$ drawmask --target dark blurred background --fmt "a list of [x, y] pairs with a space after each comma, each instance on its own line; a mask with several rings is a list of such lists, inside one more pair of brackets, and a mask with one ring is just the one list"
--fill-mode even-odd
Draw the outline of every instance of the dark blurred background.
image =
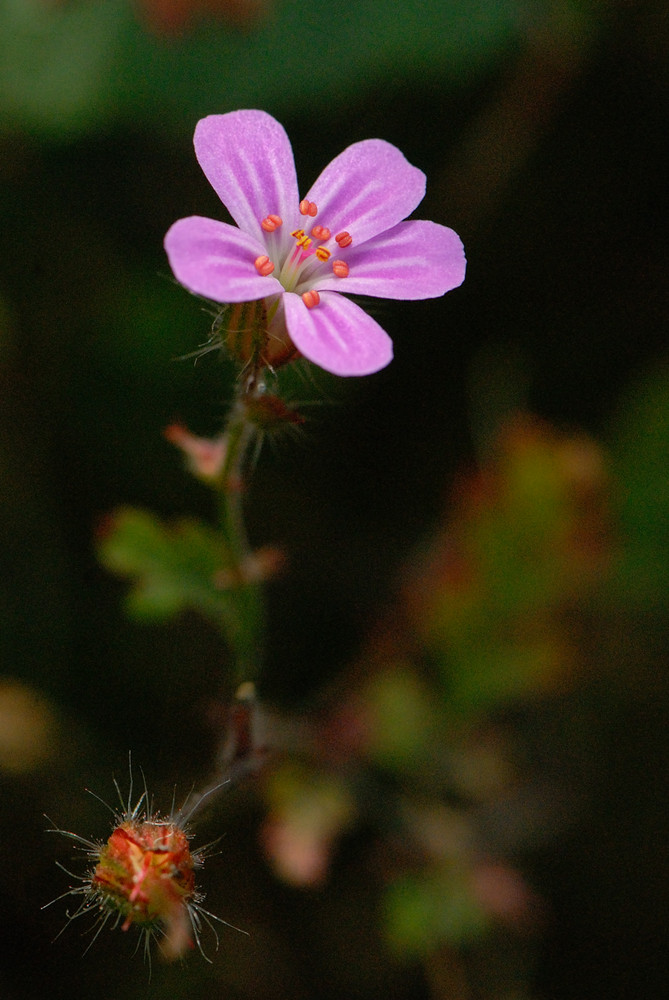
[[465, 285], [442, 299], [418, 303], [374, 303], [374, 313], [395, 340], [395, 361], [378, 376], [342, 383], [319, 372], [297, 372], [291, 392], [309, 418], [302, 436], [263, 450], [247, 503], [252, 539], [285, 547], [289, 569], [270, 589], [266, 668], [259, 685], [263, 698], [287, 712], [300, 711], [356, 657], [391, 599], [402, 567], [451, 509], [461, 478], [486, 462], [496, 430], [511, 412], [531, 412], [561, 433], [584, 432], [596, 440], [613, 475], [613, 519], [636, 538], [636, 563], [589, 643], [598, 680], [571, 687], [551, 726], [525, 706], [524, 722], [540, 731], [528, 767], [539, 781], [569, 759], [567, 784], [583, 782], [558, 823], [522, 849], [521, 868], [545, 904], [545, 918], [506, 976], [495, 943], [486, 954], [504, 1000], [660, 997], [666, 985], [667, 867], [667, 460], [669, 456], [669, 383], [667, 379], [667, 162], [669, 15], [664, 0], [357, 0], [342, 7], [319, 0], [0, 0], [0, 654], [1, 1000], [50, 996], [489, 997], [484, 963], [464, 984], [430, 975], [428, 960], [385, 955], [368, 870], [375, 834], [360, 828], [344, 842], [330, 878], [316, 890], [288, 888], [271, 873], [257, 841], [263, 803], [252, 793], [233, 792], [202, 825], [204, 839], [226, 834], [206, 873], [207, 907], [253, 932], [250, 940], [226, 929], [212, 967], [192, 956], [186, 967], [155, 964], [152, 981], [123, 934], [103, 934], [88, 954], [76, 923], [52, 946], [68, 903], [39, 908], [73, 883], [53, 862], [76, 866], [41, 816], [87, 837], [105, 837], [109, 817], [84, 787], [115, 803], [112, 776], [125, 788], [129, 748], [162, 805], [208, 778], [220, 737], [221, 708], [231, 691], [224, 648], [213, 629], [190, 615], [166, 625], [135, 623], [123, 613], [124, 585], [99, 567], [94, 540], [109, 511], [128, 503], [166, 515], [213, 514], [209, 494], [188, 476], [161, 430], [177, 418], [202, 435], [219, 429], [232, 391], [233, 370], [224, 359], [178, 360], [207, 339], [212, 317], [171, 278], [162, 247], [164, 232], [181, 215], [225, 216], [193, 157], [192, 134], [197, 118], [242, 107], [261, 107], [281, 120], [292, 139], [302, 191], [341, 148], [361, 139], [379, 136], [396, 144], [428, 177], [427, 197], [415, 214], [453, 227], [463, 239], [469, 263]]

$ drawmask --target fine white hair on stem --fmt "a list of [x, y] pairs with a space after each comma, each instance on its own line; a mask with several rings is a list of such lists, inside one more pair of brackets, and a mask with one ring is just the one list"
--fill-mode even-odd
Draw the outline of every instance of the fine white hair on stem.
[[194, 802], [187, 812], [184, 811], [193, 793], [189, 793], [184, 803], [173, 817], [182, 826], [187, 826], [195, 812], [202, 806], [204, 802], [208, 799], [216, 792], [230, 783], [230, 778], [227, 778], [222, 781], [216, 783], [198, 794]]
[[199, 902], [194, 901], [189, 904], [188, 909], [195, 942], [201, 955], [208, 963], [212, 964], [212, 961], [204, 950], [201, 939], [202, 925], [204, 921], [210, 929], [214, 936], [215, 942], [215, 949], [217, 952], [220, 944], [219, 935], [213, 922], [217, 922], [246, 936], [250, 936], [249, 932], [242, 929], [224, 920], [203, 907]]

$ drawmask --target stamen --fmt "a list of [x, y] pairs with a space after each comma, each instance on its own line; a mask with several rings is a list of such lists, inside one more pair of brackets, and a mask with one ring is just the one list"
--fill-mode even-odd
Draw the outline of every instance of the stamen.
[[349, 247], [352, 243], [352, 238], [348, 232], [344, 231], [335, 236], [335, 240], [340, 247], [341, 248]]
[[331, 231], [327, 227], [319, 225], [315, 225], [311, 231], [311, 235], [316, 239], [322, 241], [327, 241], [331, 235]]
[[282, 221], [281, 217], [275, 214], [271, 214], [261, 221], [261, 228], [268, 233], [273, 232], [282, 225]]
[[320, 301], [320, 297], [318, 292], [314, 290], [310, 290], [302, 294], [301, 298], [308, 309], [311, 309], [318, 305]]
[[319, 246], [315, 252], [315, 256], [321, 261], [325, 262], [330, 258], [331, 254], [330, 250], [323, 246]]
[[299, 204], [299, 210], [302, 215], [314, 217], [316, 216], [318, 210], [316, 204], [307, 200], [308, 199], [303, 199]]
[[349, 266], [345, 261], [337, 259], [338, 260], [333, 261], [332, 267], [334, 275], [340, 278], [346, 278], [349, 274]]
[[308, 238], [302, 229], [296, 229], [291, 234], [297, 241], [297, 245], [300, 246], [305, 250], [311, 245], [312, 241], [310, 238]]
[[262, 276], [269, 276], [274, 270], [274, 264], [267, 255], [262, 255], [255, 259], [254, 264], [258, 273]]

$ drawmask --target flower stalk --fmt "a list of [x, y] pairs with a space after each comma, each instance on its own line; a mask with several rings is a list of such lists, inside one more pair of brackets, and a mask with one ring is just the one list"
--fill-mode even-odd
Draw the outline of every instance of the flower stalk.
[[229, 620], [225, 623], [235, 655], [236, 682], [256, 681], [262, 654], [262, 637], [264, 630], [264, 608], [261, 574], [253, 570], [255, 562], [246, 529], [243, 506], [250, 449], [254, 441], [256, 429], [248, 417], [248, 403], [258, 395], [261, 384], [255, 369], [239, 387], [237, 398], [232, 407], [225, 435], [226, 445], [225, 459], [218, 482], [220, 520], [222, 532], [227, 550], [225, 554], [226, 574], [218, 580], [219, 585], [227, 585], [236, 608], [232, 626]]

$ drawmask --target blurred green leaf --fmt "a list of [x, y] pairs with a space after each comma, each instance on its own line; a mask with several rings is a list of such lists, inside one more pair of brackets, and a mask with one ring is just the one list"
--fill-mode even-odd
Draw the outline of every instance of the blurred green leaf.
[[407, 876], [394, 882], [387, 891], [385, 899], [385, 922], [386, 934], [391, 945], [398, 953], [408, 956], [424, 955], [444, 943], [454, 946], [462, 945], [476, 939], [486, 928], [486, 917], [480, 904], [475, 898], [467, 879], [449, 868], [443, 871], [426, 872], [420, 876]]
[[564, 645], [558, 632], [550, 629], [545, 617], [537, 621], [529, 620], [512, 624], [504, 623], [502, 627], [492, 619], [467, 635], [452, 636], [452, 657], [453, 671], [449, 678], [449, 705], [461, 712], [477, 712], [493, 709], [497, 706], [518, 700], [551, 687], [565, 667]]
[[185, 610], [196, 611], [222, 632], [233, 653], [242, 676], [249, 665], [256, 662], [263, 615], [262, 602], [258, 583], [237, 581], [237, 572], [229, 565], [228, 548], [222, 533], [197, 520], [185, 518], [166, 525], [148, 511], [127, 507], [115, 512], [98, 542], [98, 552], [101, 563], [111, 572], [131, 580], [132, 586], [127, 598], [129, 614], [143, 621], [165, 620]]
[[501, 429], [494, 456], [463, 490], [457, 514], [444, 537], [437, 542], [432, 556], [437, 575], [428, 568], [424, 575], [430, 582], [426, 606], [418, 625], [445, 678], [450, 706], [459, 712], [487, 710], [493, 706], [562, 687], [563, 679], [570, 674], [573, 653], [563, 620], [565, 613], [587, 599], [606, 577], [610, 558], [606, 510], [608, 483], [603, 455], [596, 443], [583, 435], [564, 436], [533, 418], [518, 416]]
[[56, 4], [38, 0], [0, 0], [0, 106], [6, 121], [55, 132], [87, 127], [110, 114], [113, 102], [113, 67], [118, 57], [117, 48], [121, 29], [128, 19], [128, 6], [121, 2], [83, 2]]
[[278, 3], [258, 29], [243, 35], [220, 22], [208, 22], [179, 40], [158, 38], [143, 30], [128, 0], [81, 0], [57, 6], [38, 0], [0, 0], [0, 102], [7, 116], [30, 127], [58, 131], [85, 127], [113, 116], [150, 122], [162, 128], [190, 124], [203, 114], [246, 106], [261, 106], [280, 114], [301, 107], [313, 119], [317, 113], [392, 78], [396, 84], [446, 77], [454, 80], [475, 78], [522, 31], [524, 6], [519, 0], [433, 0], [398, 5], [397, 0], [358, 0], [353, 8], [321, 3]]
[[383, 766], [395, 771], [413, 771], [431, 756], [438, 735], [437, 722], [432, 694], [409, 667], [398, 664], [371, 678], [364, 692], [365, 713], [368, 719], [370, 750], [376, 760]]
[[666, 366], [646, 374], [633, 388], [624, 401], [617, 418], [613, 447], [614, 467], [618, 482], [618, 515], [621, 534], [622, 551], [615, 583], [625, 600], [665, 610], [669, 586], [669, 377]]
[[231, 614], [230, 596], [215, 586], [215, 574], [222, 569], [224, 547], [222, 538], [217, 532], [200, 522], [190, 519], [182, 519], [169, 526], [162, 524], [152, 513], [132, 508], [125, 508], [114, 513], [110, 527], [99, 541], [99, 554], [104, 567], [116, 574], [130, 579], [134, 582], [127, 601], [132, 615], [144, 620], [166, 619], [185, 609], [197, 610], [217, 626]]

